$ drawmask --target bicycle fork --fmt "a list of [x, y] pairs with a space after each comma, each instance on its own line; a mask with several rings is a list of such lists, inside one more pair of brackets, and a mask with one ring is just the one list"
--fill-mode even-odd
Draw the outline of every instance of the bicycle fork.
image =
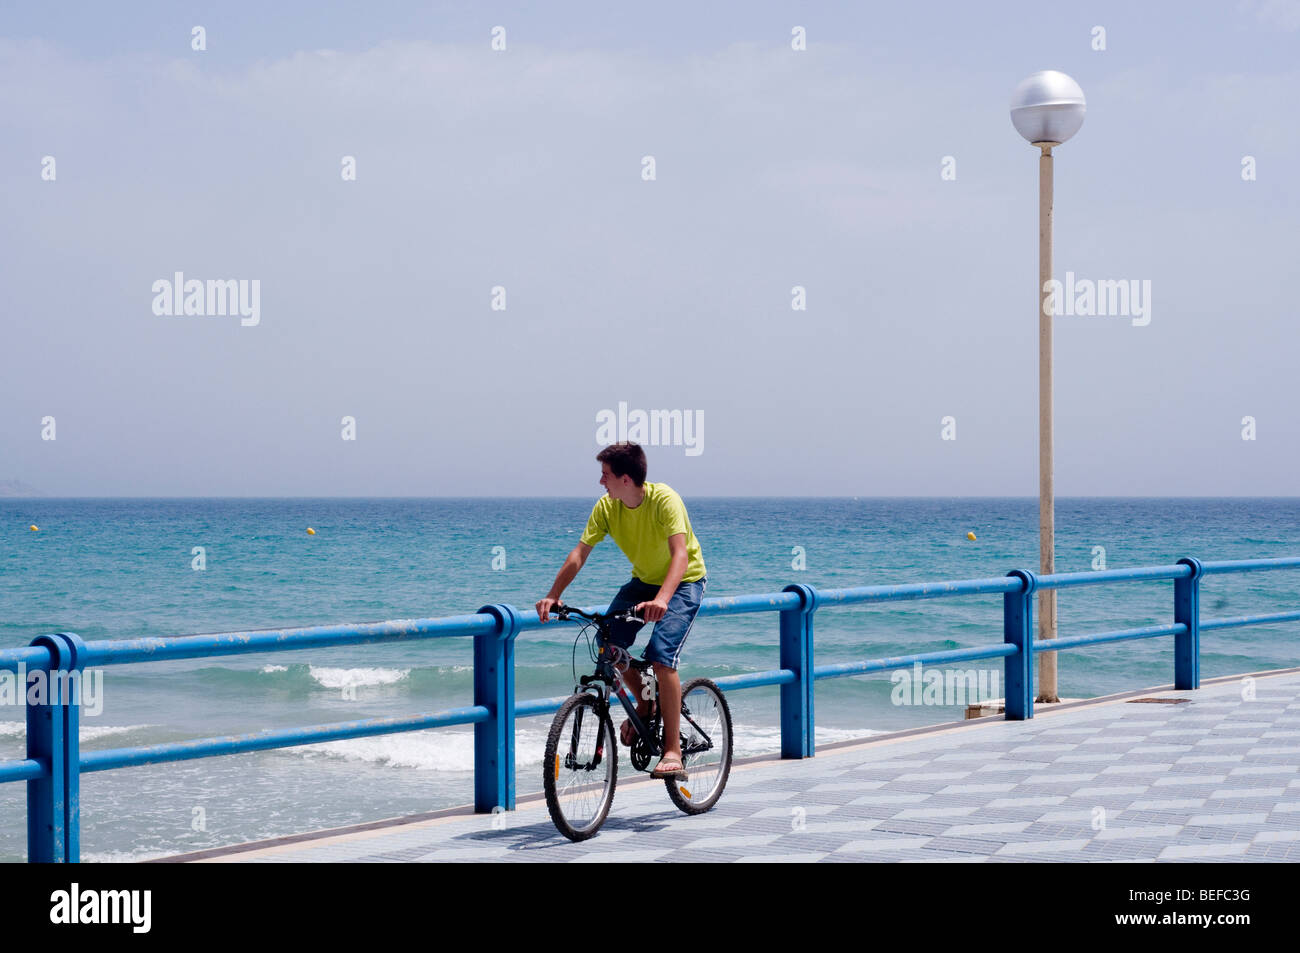
[[[587, 706], [579, 706], [576, 710], [569, 748], [564, 760], [564, 767], [571, 770], [593, 771], [598, 767], [604, 757], [604, 723], [599, 711], [593, 711], [593, 715], [597, 718], [597, 739], [593, 755], [589, 761], [579, 761], [579, 752], [583, 720], [587, 710]], [[559, 764], [556, 769], [558, 775]]]

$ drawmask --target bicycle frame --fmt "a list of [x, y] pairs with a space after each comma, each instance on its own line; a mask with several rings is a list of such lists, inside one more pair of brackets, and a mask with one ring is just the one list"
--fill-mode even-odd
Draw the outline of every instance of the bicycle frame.
[[[611, 692], [618, 699], [633, 725], [635, 733], [645, 744], [651, 757], [663, 757], [663, 747], [639, 714], [620, 670], [613, 660], [612, 644], [608, 638], [608, 620], [599, 614], [588, 614], [574, 608], [560, 605], [555, 608], [562, 621], [574, 614], [594, 624], [597, 629], [598, 658], [595, 674], [581, 676], [574, 692], [593, 692], [599, 700], [598, 708], [602, 715], [609, 714]], [[691, 752], [710, 750], [714, 742], [683, 707], [681, 718], [695, 729], [703, 740], [703, 744], [692, 747]], [[574, 735], [571, 740], [569, 759], [574, 758], [580, 736], [581, 720], [580, 714], [575, 721]], [[591, 771], [598, 765], [603, 753], [598, 750], [595, 760], [584, 768]], [[629, 657], [629, 665], [636, 665]], [[683, 758], [689, 753], [683, 749]]]
[[[659, 739], [654, 737], [649, 727], [636, 710], [636, 701], [632, 699], [626, 682], [613, 660], [612, 644], [608, 639], [609, 627], [608, 619], [598, 614], [589, 614], [575, 608], [558, 604], [556, 608], [557, 617], [565, 621], [571, 613], [594, 624], [597, 629], [598, 656], [595, 674], [581, 676], [575, 692], [591, 691], [598, 697], [602, 714], [608, 714], [611, 694], [618, 699], [633, 725], [636, 735], [644, 742], [652, 757], [661, 757], [663, 752]], [[576, 732], [572, 744], [576, 747], [578, 737]], [[634, 664], [629, 658], [629, 664]]]
[[599, 651], [596, 673], [591, 676], [581, 676], [579, 691], [594, 691], [601, 701], [601, 708], [608, 712], [611, 694], [619, 701], [632, 723], [636, 734], [646, 745], [652, 756], [657, 757], [662, 756], [662, 748], [657, 738], [653, 737], [649, 727], [636, 710], [636, 704], [621, 673], [612, 660], [612, 654], [609, 650], [610, 644], [601, 632], [597, 639]]
[[[600, 699], [602, 709], [608, 712], [609, 704], [608, 696], [611, 688], [632, 722], [637, 735], [645, 741], [652, 757], [661, 757], [663, 752], [658, 738], [652, 736], [648, 725], [643, 721], [630, 697], [625, 681], [605, 650], [607, 646], [603, 638], [598, 638], [601, 659], [598, 663], [596, 675], [582, 677], [580, 691], [594, 691]], [[714, 746], [711, 738], [683, 706], [681, 719], [695, 728], [703, 742], [683, 750], [683, 757], [690, 753], [709, 750]]]

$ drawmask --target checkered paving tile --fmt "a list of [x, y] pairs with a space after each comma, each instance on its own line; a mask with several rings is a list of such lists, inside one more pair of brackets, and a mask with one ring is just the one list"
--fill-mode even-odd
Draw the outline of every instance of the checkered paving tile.
[[1022, 724], [989, 719], [934, 732], [821, 751], [813, 760], [756, 762], [734, 767], [728, 790], [713, 811], [693, 818], [675, 811], [658, 782], [620, 780], [609, 819], [596, 837], [575, 845], [557, 834], [541, 801], [528, 801], [500, 816], [465, 814], [262, 847], [249, 845], [212, 859], [237, 862], [801, 862], [1042, 862], [1047, 861], [1300, 862], [1300, 674], [1256, 677], [1254, 699], [1245, 700], [1235, 680], [1184, 693], [1154, 693], [1188, 699], [1180, 705], [1134, 705], [1120, 701], [1049, 713]]

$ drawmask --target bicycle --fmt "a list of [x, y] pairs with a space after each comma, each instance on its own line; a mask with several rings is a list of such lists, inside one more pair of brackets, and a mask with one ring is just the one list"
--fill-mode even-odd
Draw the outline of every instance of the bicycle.
[[[635, 730], [629, 754], [634, 769], [647, 772], [653, 759], [663, 756], [662, 719], [658, 704], [653, 704], [648, 719], [642, 720], [621, 673], [631, 667], [644, 674], [652, 663], [632, 658], [625, 650], [609, 641], [611, 621], [645, 622], [631, 611], [605, 616], [558, 604], [550, 610], [564, 622], [575, 616], [586, 621], [574, 644], [575, 675], [577, 646], [593, 627], [597, 630], [595, 651], [588, 638], [588, 651], [596, 666], [594, 674], [581, 676], [573, 694], [559, 708], [550, 727], [543, 763], [544, 790], [548, 811], [558, 830], [572, 841], [582, 841], [596, 834], [609, 813], [617, 781], [618, 739], [610, 717], [610, 693], [619, 699]], [[664, 779], [670, 799], [685, 814], [703, 814], [716, 804], [728, 779], [732, 756], [732, 723], [727, 701], [718, 686], [708, 678], [694, 678], [683, 685], [680, 730], [682, 765], [689, 775], [688, 780]]]

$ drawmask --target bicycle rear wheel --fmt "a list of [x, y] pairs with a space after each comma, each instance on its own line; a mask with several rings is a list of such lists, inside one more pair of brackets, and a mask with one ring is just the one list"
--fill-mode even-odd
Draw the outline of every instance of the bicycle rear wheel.
[[545, 797], [549, 813], [558, 830], [571, 840], [580, 841], [593, 836], [604, 822], [611, 806], [616, 784], [618, 755], [615, 737], [608, 714], [599, 710], [596, 698], [589, 694], [579, 694], [567, 699], [555, 715], [546, 744], [543, 767]]
[[732, 724], [727, 700], [717, 685], [707, 678], [697, 678], [685, 683], [682, 693], [682, 716], [680, 730], [684, 766], [690, 777], [685, 782], [666, 777], [665, 782], [670, 798], [679, 809], [688, 814], [701, 814], [714, 806], [726, 785], [732, 760]]

